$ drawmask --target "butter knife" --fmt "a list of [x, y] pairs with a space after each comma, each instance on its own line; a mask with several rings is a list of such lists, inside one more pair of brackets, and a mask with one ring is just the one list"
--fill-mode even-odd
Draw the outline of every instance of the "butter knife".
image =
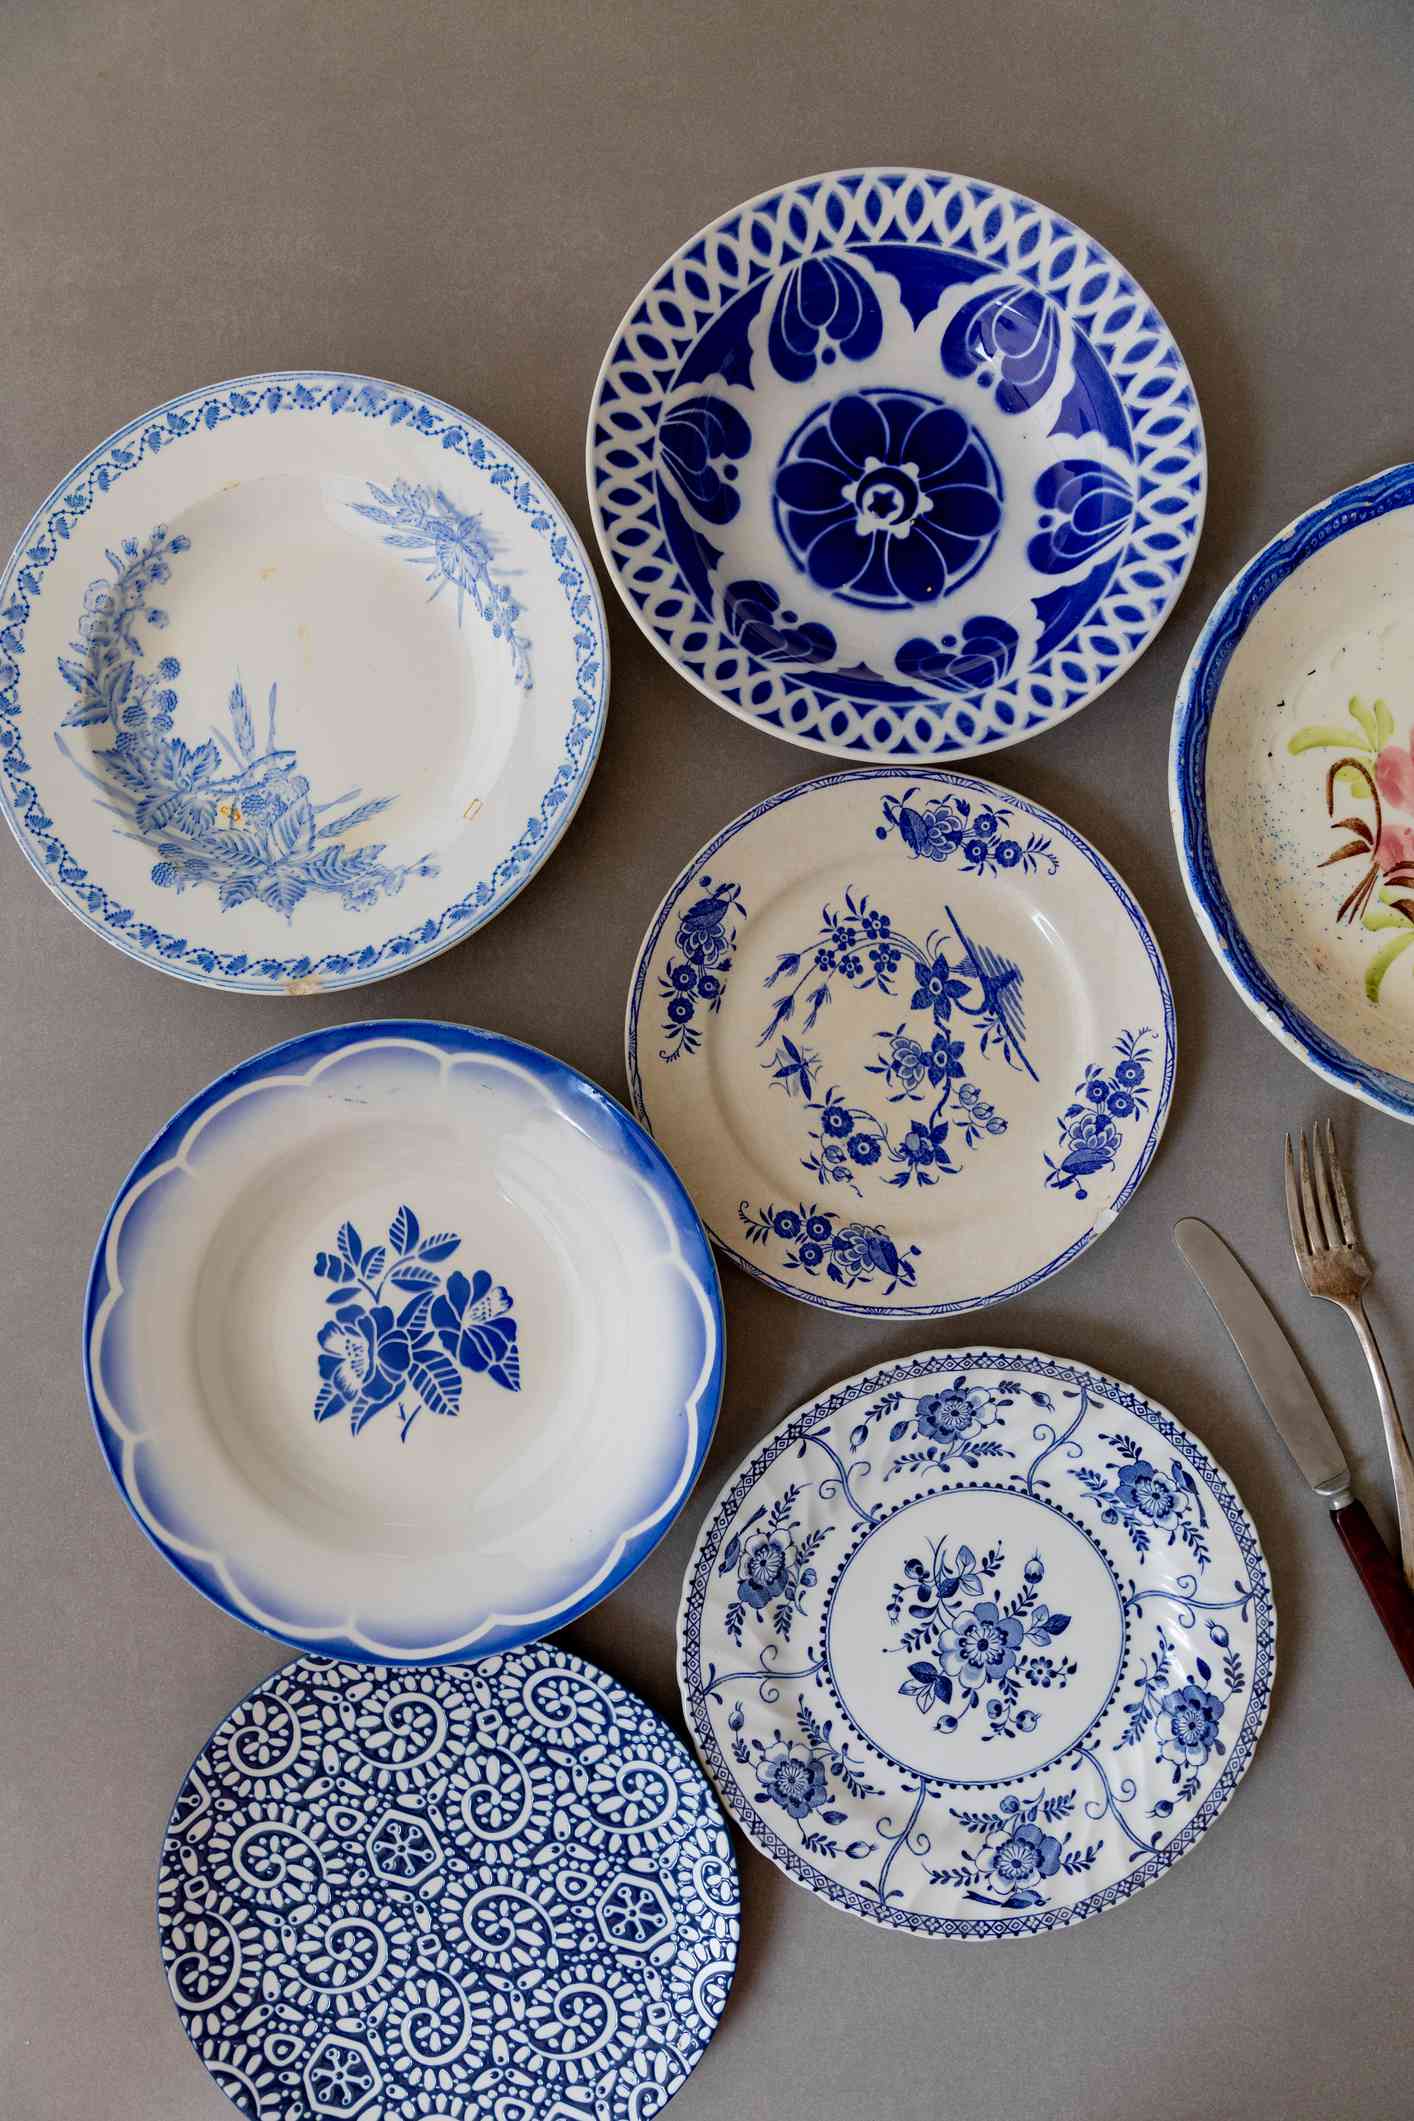
[[1327, 1502], [1337, 1531], [1406, 1673], [1414, 1685], [1414, 1600], [1398, 1564], [1381, 1539], [1363, 1504], [1353, 1495], [1348, 1467], [1335, 1435], [1283, 1329], [1237, 1257], [1219, 1234], [1200, 1220], [1185, 1217], [1173, 1227], [1176, 1247], [1221, 1319], [1272, 1422], [1311, 1488]]

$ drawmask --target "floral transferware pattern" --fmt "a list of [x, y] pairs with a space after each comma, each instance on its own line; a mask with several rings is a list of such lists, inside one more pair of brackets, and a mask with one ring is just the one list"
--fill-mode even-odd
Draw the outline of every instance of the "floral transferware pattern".
[[[534, 2121], [575, 2110], [611, 2121], [643, 2121], [680, 2088], [712, 2035], [733, 1978], [740, 1902], [729, 1836], [707, 1785], [678, 1741], [636, 1697], [568, 1653], [541, 1647], [419, 1675], [299, 1659], [268, 1679], [217, 1732], [184, 1780], [165, 1839], [158, 1885], [158, 1928], [171, 1994], [200, 2060], [238, 2109], [249, 2116], [382, 2114], [408, 2121]], [[248, 1732], [258, 1722], [272, 1737], [259, 1753], [226, 1742], [231, 1722]]]
[[1201, 516], [1203, 446], [1190, 384], [1164, 327], [1119, 267], [1066, 223], [1008, 192], [932, 172], [866, 170], [795, 184], [732, 213], [673, 258], [630, 310], [606, 361], [591, 423], [590, 479], [597, 529], [622, 593], [649, 636], [709, 697], [792, 740], [854, 755], [927, 757], [1008, 743], [1084, 703], [1145, 645], [1187, 570]]
[[[1289, 740], [1289, 751], [1297, 757], [1312, 749], [1338, 750], [1345, 754], [1325, 767], [1324, 800], [1333, 829], [1343, 835], [1342, 844], [1320, 864], [1325, 867], [1355, 859], [1364, 864], [1359, 879], [1337, 909], [1336, 922], [1352, 921], [1383, 937], [1365, 969], [1365, 993], [1371, 1004], [1378, 1004], [1385, 974], [1414, 942], [1414, 728], [1407, 742], [1396, 739], [1395, 721], [1383, 698], [1369, 704], [1354, 696], [1347, 703], [1348, 724], [1307, 724]], [[1348, 813], [1337, 818], [1338, 806]]]
[[351, 503], [356, 513], [385, 530], [384, 544], [403, 553], [410, 563], [425, 565], [434, 600], [448, 587], [454, 589], [459, 623], [468, 600], [495, 639], [507, 642], [516, 684], [527, 693], [532, 687], [529, 640], [517, 629], [525, 611], [507, 582], [498, 575], [498, 545], [476, 513], [458, 508], [443, 490], [396, 479], [389, 491], [369, 481], [367, 501]]
[[318, 1423], [348, 1414], [353, 1437], [384, 1407], [399, 1418], [405, 1443], [419, 1411], [455, 1418], [461, 1410], [464, 1376], [484, 1374], [508, 1392], [519, 1392], [521, 1381], [518, 1329], [510, 1293], [481, 1268], [470, 1279], [459, 1269], [439, 1271], [461, 1246], [459, 1234], [443, 1231], [424, 1236], [417, 1214], [405, 1203], [395, 1211], [385, 1241], [366, 1248], [353, 1223], [341, 1224], [333, 1250], [315, 1255], [314, 1274], [335, 1284], [327, 1298], [334, 1315], [319, 1329], [318, 1384], [313, 1413]]
[[1145, 1028], [1123, 1031], [1115, 1042], [1113, 1059], [1106, 1065], [1091, 1061], [1076, 1086], [1075, 1098], [1057, 1119], [1059, 1145], [1056, 1154], [1046, 1153], [1047, 1186], [1059, 1190], [1074, 1190], [1078, 1200], [1088, 1198], [1088, 1187], [1100, 1174], [1115, 1167], [1121, 1149], [1123, 1127], [1148, 1113], [1150, 1094], [1149, 1070], [1153, 1062], [1152, 1033]]
[[149, 666], [150, 642], [141, 629], [166, 630], [169, 614], [151, 595], [171, 578], [172, 562], [190, 549], [190, 539], [159, 524], [146, 540], [126, 539], [120, 553], [108, 552], [111, 576], [90, 583], [69, 656], [59, 658], [59, 672], [77, 697], [61, 727], [100, 731], [112, 741], [85, 751], [87, 766], [60, 737], [60, 746], [98, 790], [98, 799], [118, 820], [117, 830], [153, 849], [152, 883], [179, 893], [196, 884], [215, 887], [223, 912], [255, 900], [289, 918], [310, 892], [336, 895], [346, 911], [363, 911], [401, 888], [408, 876], [436, 877], [437, 865], [428, 855], [411, 864], [385, 865], [381, 843], [347, 844], [347, 836], [387, 809], [394, 797], [362, 798], [358, 787], [317, 802], [295, 752], [277, 743], [278, 686], [271, 684], [262, 739], [241, 680], [234, 682], [227, 702], [228, 730], [191, 745], [174, 732], [181, 662], [165, 654]]
[[659, 1057], [668, 1063], [695, 1052], [702, 1041], [698, 1010], [709, 1016], [720, 1011], [737, 930], [747, 915], [737, 883], [713, 879], [704, 872], [696, 881], [703, 895], [688, 905], [677, 922], [674, 953], [668, 958], [658, 984], [666, 1007], [662, 1031], [664, 1042]]
[[979, 1558], [965, 1542], [949, 1554], [946, 1540], [931, 1542], [927, 1556], [909, 1558], [888, 1599], [887, 1616], [891, 1626], [902, 1631], [897, 1648], [908, 1657], [907, 1675], [898, 1688], [923, 1715], [940, 1709], [933, 1728], [947, 1733], [981, 1706], [984, 1685], [988, 1691], [984, 1742], [1032, 1733], [1039, 1726], [1040, 1712], [1021, 1697], [1033, 1689], [1063, 1689], [1078, 1669], [1073, 1659], [1048, 1655], [1051, 1644], [1070, 1627], [1071, 1615], [1053, 1611], [1038, 1595], [1047, 1567], [1037, 1552], [1024, 1562], [1019, 1589], [1003, 1603], [998, 1585], [1006, 1558], [1000, 1542]]
[[[1273, 1666], [1274, 1618], [1266, 1569], [1250, 1519], [1202, 1447], [1159, 1408], [1100, 1374], [1033, 1355], [967, 1349], [916, 1357], [852, 1380], [792, 1415], [730, 1482], [704, 1528], [687, 1575], [679, 1624], [681, 1675], [690, 1728], [725, 1801], [752, 1839], [804, 1885], [853, 1912], [923, 1934], [968, 1938], [1032, 1934], [1102, 1911], [1162, 1874], [1227, 1802], [1264, 1722]], [[844, 1588], [882, 1537], [900, 1565], [862, 1580], [886, 1591], [867, 1624]], [[771, 1628], [774, 1601], [792, 1604], [790, 1636]], [[1114, 1526], [1125, 1528], [1128, 1558], [1103, 1543]], [[814, 1534], [808, 1584], [794, 1556]], [[1096, 1602], [1099, 1570], [1110, 1586], [1110, 1619]], [[777, 1545], [752, 1576], [749, 1560], [765, 1540]], [[743, 1600], [743, 1580], [768, 1595]]]

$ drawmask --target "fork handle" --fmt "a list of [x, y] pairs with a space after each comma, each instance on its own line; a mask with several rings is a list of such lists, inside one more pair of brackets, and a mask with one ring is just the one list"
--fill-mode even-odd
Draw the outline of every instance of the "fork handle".
[[1385, 1545], [1362, 1502], [1354, 1498], [1332, 1512], [1332, 1521], [1412, 1685], [1414, 1681], [1414, 1598], [1398, 1564]]
[[1391, 1468], [1406, 1584], [1414, 1591], [1414, 1459], [1393, 1394], [1391, 1383], [1362, 1302], [1357, 1300], [1346, 1308], [1364, 1353], [1377, 1396]]

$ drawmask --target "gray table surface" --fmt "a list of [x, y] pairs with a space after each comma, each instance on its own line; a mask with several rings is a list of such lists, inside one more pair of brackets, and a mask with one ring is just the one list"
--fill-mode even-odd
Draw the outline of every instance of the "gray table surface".
[[[6, 544], [69, 465], [113, 426], [185, 388], [268, 367], [340, 367], [403, 380], [469, 409], [530, 457], [590, 536], [581, 465], [585, 407], [608, 336], [649, 271], [704, 220], [780, 179], [874, 159], [954, 169], [1005, 182], [1057, 206], [1109, 245], [1150, 290], [1186, 352], [1205, 412], [1212, 468], [1208, 525], [1187, 594], [1154, 649], [1095, 707], [993, 763], [1001, 781], [1061, 812], [1116, 862], [1153, 919], [1177, 989], [1181, 1065], [1165, 1143], [1120, 1226], [1056, 1280], [968, 1325], [834, 1320], [724, 1269], [731, 1356], [723, 1417], [699, 1491], [647, 1567], [567, 1636], [678, 1720], [671, 1638], [680, 1575], [704, 1510], [745, 1450], [805, 1396], [881, 1358], [979, 1337], [1093, 1361], [1167, 1403], [1213, 1448], [1258, 1519], [1280, 1606], [1280, 1667], [1268, 1730], [1234, 1803], [1185, 1863], [1116, 1913], [1040, 1941], [964, 1949], [883, 1933], [818, 1903], [744, 1848], [741, 1970], [718, 2037], [673, 2112], [772, 2121], [966, 2114], [970, 2121], [1200, 2121], [1314, 2116], [1390, 2121], [1411, 2113], [1409, 1690], [1318, 1506], [1304, 1492], [1169, 1241], [1175, 1216], [1198, 1211], [1229, 1233], [1294, 1331], [1382, 1524], [1391, 1520], [1376, 1414], [1352, 1336], [1299, 1292], [1281, 1223], [1280, 1133], [1336, 1104], [1378, 1273], [1378, 1318], [1398, 1390], [1414, 1409], [1411, 1137], [1397, 1122], [1333, 1096], [1273, 1043], [1230, 990], [1188, 916], [1166, 818], [1165, 756], [1174, 683], [1205, 611], [1238, 564], [1286, 519], [1333, 489], [1411, 453], [1409, 290], [1414, 277], [1413, 28], [1403, 0], [1015, 0], [990, 10], [946, 0], [778, 5], [330, 0], [4, 0], [0, 94], [0, 535]], [[607, 740], [580, 815], [547, 869], [484, 934], [394, 983], [292, 1002], [211, 994], [132, 966], [48, 897], [7, 839], [0, 849], [0, 1265], [5, 1349], [0, 1750], [0, 2113], [6, 2121], [199, 2121], [227, 2110], [191, 2055], [163, 1986], [152, 1933], [153, 1868], [173, 1791], [208, 1730], [281, 1653], [198, 1598], [138, 1535], [103, 1471], [84, 1404], [77, 1337], [83, 1278], [103, 1210], [133, 1156], [176, 1106], [216, 1072], [298, 1029], [392, 1012], [472, 1021], [545, 1045], [623, 1094], [622, 1006], [634, 949], [668, 879], [721, 822], [826, 764], [715, 711], [662, 664], [607, 590], [615, 667]]]

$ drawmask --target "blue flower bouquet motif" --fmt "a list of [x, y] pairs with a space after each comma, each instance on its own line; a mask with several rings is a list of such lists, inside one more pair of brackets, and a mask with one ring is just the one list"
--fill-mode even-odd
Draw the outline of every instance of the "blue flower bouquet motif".
[[889, 1625], [904, 1629], [897, 1647], [910, 1660], [899, 1690], [924, 1715], [940, 1709], [933, 1728], [947, 1733], [980, 1707], [986, 1689], [986, 1742], [1028, 1734], [1037, 1730], [1041, 1715], [1022, 1696], [1038, 1689], [1063, 1689], [1079, 1668], [1072, 1658], [1050, 1656], [1050, 1645], [1070, 1627], [1071, 1615], [1053, 1611], [1038, 1595], [1046, 1568], [1038, 1553], [1024, 1563], [1019, 1590], [1005, 1603], [994, 1584], [1005, 1566], [1005, 1551], [998, 1543], [979, 1559], [965, 1543], [949, 1555], [946, 1540], [933, 1543], [926, 1558], [910, 1557], [887, 1602]]
[[1059, 1148], [1056, 1155], [1045, 1152], [1047, 1187], [1063, 1191], [1073, 1189], [1078, 1200], [1088, 1198], [1088, 1183], [1116, 1165], [1122, 1145], [1124, 1126], [1148, 1112], [1150, 1096], [1148, 1073], [1154, 1057], [1147, 1028], [1122, 1031], [1114, 1046], [1116, 1057], [1107, 1067], [1097, 1062], [1088, 1063], [1076, 1089], [1076, 1096], [1058, 1118]]
[[710, 1016], [720, 1011], [738, 928], [747, 915], [738, 883], [713, 878], [705, 872], [698, 879], [703, 895], [686, 906], [677, 923], [674, 954], [670, 956], [659, 979], [660, 993], [666, 1005], [661, 1058], [668, 1062], [696, 1052], [702, 1037], [698, 1011]]
[[912, 857], [945, 864], [956, 854], [965, 873], [980, 875], [1018, 869], [1024, 874], [1058, 874], [1059, 863], [1048, 835], [1032, 831], [1024, 839], [1012, 832], [1013, 811], [993, 803], [977, 804], [959, 792], [915, 802], [918, 791], [910, 786], [900, 796], [886, 795], [882, 802], [883, 820], [875, 834], [882, 841], [895, 831]]
[[289, 917], [310, 892], [336, 895], [347, 911], [362, 911], [401, 889], [408, 876], [436, 877], [437, 865], [428, 855], [411, 864], [385, 864], [382, 843], [346, 844], [346, 837], [390, 807], [391, 795], [362, 800], [358, 787], [317, 802], [295, 752], [277, 741], [278, 687], [272, 684], [261, 739], [243, 684], [237, 677], [227, 701], [228, 728], [193, 746], [174, 732], [181, 662], [166, 654], [147, 668], [149, 644], [139, 633], [140, 621], [161, 633], [169, 621], [151, 593], [170, 579], [172, 561], [190, 549], [190, 539], [159, 524], [145, 541], [126, 540], [121, 553], [108, 553], [112, 576], [90, 584], [70, 656], [59, 658], [59, 672], [77, 696], [62, 727], [108, 730], [113, 742], [90, 751], [91, 767], [74, 760], [128, 836], [149, 845], [156, 855], [150, 881], [179, 893], [198, 884], [215, 888], [223, 912], [255, 901]]
[[312, 1416], [320, 1423], [348, 1413], [353, 1436], [387, 1406], [398, 1413], [405, 1442], [419, 1411], [455, 1418], [461, 1409], [464, 1374], [484, 1374], [508, 1392], [521, 1389], [518, 1331], [510, 1293], [482, 1269], [470, 1279], [458, 1269], [444, 1276], [439, 1268], [462, 1244], [458, 1234], [443, 1231], [424, 1238], [417, 1216], [405, 1203], [395, 1212], [385, 1242], [367, 1248], [351, 1221], [340, 1226], [335, 1249], [315, 1255], [314, 1274], [335, 1284], [327, 1299], [335, 1314], [319, 1329], [318, 1386]]
[[1206, 1535], [1207, 1519], [1198, 1486], [1180, 1458], [1173, 1458], [1166, 1475], [1128, 1435], [1102, 1435], [1100, 1440], [1112, 1446], [1119, 1456], [1106, 1462], [1107, 1477], [1093, 1466], [1081, 1466], [1073, 1473], [1099, 1505], [1102, 1523], [1124, 1525], [1137, 1552], [1144, 1556], [1160, 1538], [1169, 1547], [1181, 1542], [1193, 1555], [1201, 1573], [1210, 1557]]
[[902, 608], [930, 601], [960, 586], [987, 558], [1002, 519], [1001, 474], [984, 442], [959, 411], [921, 393], [879, 390], [846, 395], [817, 410], [792, 437], [775, 472], [776, 523], [790, 553], [815, 585], [849, 602]]
[[465, 602], [469, 602], [496, 639], [504, 639], [509, 649], [515, 681], [523, 690], [531, 690], [530, 643], [517, 629], [524, 610], [508, 584], [497, 577], [497, 545], [476, 513], [458, 508], [442, 489], [396, 480], [389, 491], [369, 482], [369, 502], [351, 503], [355, 513], [385, 529], [384, 544], [405, 554], [409, 562], [425, 564], [434, 600], [449, 586], [455, 591], [459, 624]]

